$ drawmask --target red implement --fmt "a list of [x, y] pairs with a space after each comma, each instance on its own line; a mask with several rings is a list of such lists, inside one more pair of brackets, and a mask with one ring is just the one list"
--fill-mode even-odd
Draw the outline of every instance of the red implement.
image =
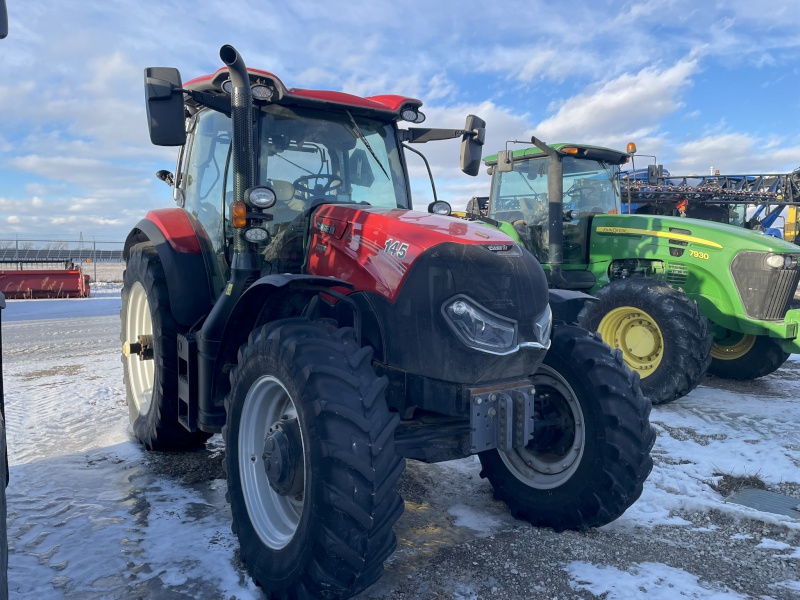
[[89, 297], [90, 293], [89, 276], [76, 269], [32, 269], [28, 270], [0, 270], [0, 289], [7, 299], [46, 298], [82, 298]]

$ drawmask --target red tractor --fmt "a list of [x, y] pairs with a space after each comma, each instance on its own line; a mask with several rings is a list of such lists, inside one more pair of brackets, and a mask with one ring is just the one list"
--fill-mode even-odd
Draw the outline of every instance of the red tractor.
[[392, 95], [364, 98], [337, 92], [288, 88], [272, 73], [247, 69], [234, 47], [223, 46], [219, 55], [227, 67], [184, 84], [175, 68], [148, 68], [145, 75], [149, 128], [153, 144], [181, 147], [176, 172], [159, 171], [158, 176], [173, 186], [177, 208], [151, 211], [130, 233], [125, 244], [126, 267], [121, 308], [124, 375], [134, 435], [149, 449], [163, 450], [201, 445], [216, 431], [225, 437], [229, 501], [243, 561], [270, 598], [348, 598], [375, 582], [396, 545], [393, 527], [404, 507], [396, 485], [408, 458], [434, 463], [477, 454], [496, 493], [519, 518], [558, 529], [595, 527], [615, 519], [638, 498], [652, 466], [650, 451], [655, 438], [637, 378], [600, 338], [572, 324], [588, 295], [548, 289], [543, 271], [533, 256], [500, 232], [479, 224], [448, 219], [449, 205], [433, 202], [426, 212], [413, 212], [404, 150], [408, 144], [461, 137], [461, 170], [477, 174], [485, 123], [471, 115], [464, 130], [398, 128], [399, 121], [423, 122], [420, 100]]

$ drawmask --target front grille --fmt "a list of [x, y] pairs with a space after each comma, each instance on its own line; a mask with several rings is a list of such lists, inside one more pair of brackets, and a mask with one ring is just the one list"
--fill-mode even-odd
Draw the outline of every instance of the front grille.
[[766, 266], [764, 262], [766, 254], [761, 252], [740, 252], [734, 260], [731, 266], [732, 275], [747, 316], [755, 319], [766, 320], [782, 320], [800, 281], [800, 271], [793, 269], [772, 269]]

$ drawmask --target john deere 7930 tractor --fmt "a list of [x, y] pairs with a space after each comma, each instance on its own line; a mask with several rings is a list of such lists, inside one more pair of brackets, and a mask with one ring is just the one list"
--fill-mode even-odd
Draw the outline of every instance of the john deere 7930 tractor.
[[533, 256], [500, 231], [412, 208], [404, 149], [407, 143], [462, 137], [462, 171], [477, 174], [485, 126], [471, 115], [464, 130], [399, 128], [400, 122], [421, 123], [420, 100], [390, 94], [365, 98], [338, 92], [288, 88], [273, 73], [247, 69], [234, 48], [225, 45], [219, 54], [227, 68], [184, 84], [175, 68], [149, 68], [145, 75], [150, 136], [155, 144], [181, 147], [176, 171], [157, 174], [174, 188], [175, 208], [151, 211], [128, 235], [121, 315], [124, 371], [133, 432], [147, 448], [162, 450], [200, 445], [213, 433], [222, 432], [233, 525], [249, 572], [271, 598], [346, 598], [375, 582], [396, 545], [393, 527], [404, 507], [396, 485], [406, 458], [435, 462], [477, 454], [496, 493], [520, 518], [559, 529], [597, 526], [613, 520], [637, 499], [652, 465], [650, 451], [654, 438], [637, 378], [599, 337], [573, 324], [586, 297], [579, 293], [548, 291], [544, 271]]
[[800, 278], [800, 247], [775, 238], [735, 226], [695, 219], [654, 214], [620, 214], [619, 166], [628, 160], [626, 152], [578, 144], [547, 145], [533, 137], [532, 148], [503, 152], [485, 159], [493, 174], [487, 220], [521, 242], [543, 265], [553, 288], [585, 291], [595, 295], [599, 302], [586, 304], [579, 317], [584, 326], [598, 331], [609, 345], [622, 351], [627, 364], [640, 374], [643, 393], [654, 403], [669, 402], [687, 393], [697, 385], [706, 371], [721, 377], [752, 379], [774, 372], [794, 352], [800, 351], [800, 310], [788, 310]]

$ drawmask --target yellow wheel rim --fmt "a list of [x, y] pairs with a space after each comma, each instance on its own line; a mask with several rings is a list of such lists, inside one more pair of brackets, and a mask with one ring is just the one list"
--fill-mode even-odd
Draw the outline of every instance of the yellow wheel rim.
[[661, 331], [656, 322], [649, 314], [635, 307], [621, 307], [613, 310], [604, 316], [598, 327], [598, 331], [606, 343], [613, 348], [621, 349], [626, 364], [632, 369], [638, 372], [641, 378], [645, 378], [652, 374], [660, 365], [664, 352], [664, 344]]
[[711, 352], [712, 358], [720, 360], [733, 360], [738, 359], [744, 356], [752, 349], [756, 342], [757, 336], [750, 334], [742, 334], [740, 339], [734, 343], [730, 344], [723, 344], [715, 341], [712, 345]]

